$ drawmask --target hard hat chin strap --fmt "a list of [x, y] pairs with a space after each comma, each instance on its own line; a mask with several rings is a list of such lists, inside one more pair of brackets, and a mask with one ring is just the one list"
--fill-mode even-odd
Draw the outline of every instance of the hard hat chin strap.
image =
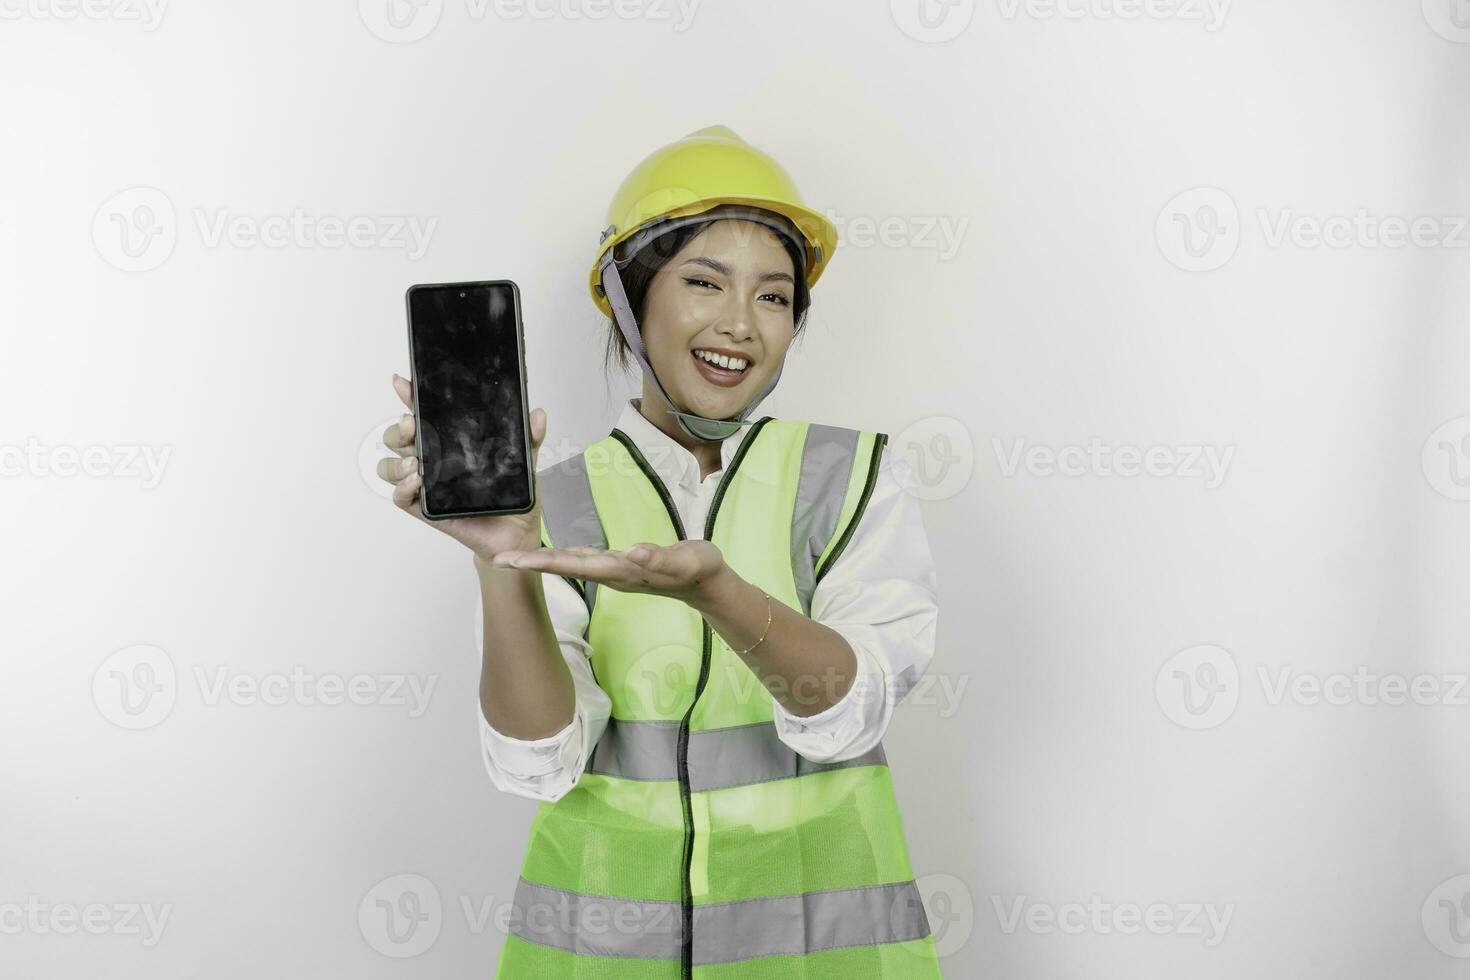
[[[713, 419], [677, 410], [650, 363], [640, 330], [620, 278], [619, 265], [629, 262], [636, 250], [620, 262], [613, 257], [616, 249], [609, 249], [604, 257], [601, 273], [602, 285], [623, 338], [640, 363], [647, 377], [653, 379], [653, 386], [682, 430], [694, 439], [706, 442], [719, 442], [736, 433], [743, 426], [752, 424], [746, 418], [775, 388], [784, 369], [784, 359], [765, 388], [730, 419]], [[689, 217], [695, 220], [715, 220], [709, 213]], [[670, 229], [666, 223], [657, 226], [657, 233], [662, 234]], [[756, 218], [762, 222], [785, 232], [767, 219]], [[723, 215], [734, 209], [719, 209]]]

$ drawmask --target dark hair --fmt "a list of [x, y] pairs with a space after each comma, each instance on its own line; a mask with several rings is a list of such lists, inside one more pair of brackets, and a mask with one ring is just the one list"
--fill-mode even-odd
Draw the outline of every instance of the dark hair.
[[[620, 270], [620, 278], [641, 332], [648, 289], [657, 272], [691, 240], [710, 225], [706, 223], [681, 226], [654, 238], [634, 256], [630, 262]], [[795, 282], [794, 294], [791, 306], [794, 329], [793, 341], [800, 338], [804, 327], [804, 316], [810, 304], [810, 294], [805, 278], [799, 273], [803, 266], [803, 257], [799, 247], [786, 236], [778, 236], [791, 260]], [[604, 322], [608, 332], [604, 361], [605, 372], [610, 371], [614, 363], [626, 373], [636, 362], [615, 320], [609, 317]]]

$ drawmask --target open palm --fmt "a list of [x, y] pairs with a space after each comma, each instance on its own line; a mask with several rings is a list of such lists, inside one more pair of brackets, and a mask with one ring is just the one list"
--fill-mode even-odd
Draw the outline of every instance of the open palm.
[[689, 601], [726, 566], [720, 549], [709, 541], [693, 539], [666, 546], [641, 541], [625, 550], [602, 549], [589, 546], [500, 552], [492, 561], [493, 565], [551, 573], [594, 581], [620, 591], [663, 595]]

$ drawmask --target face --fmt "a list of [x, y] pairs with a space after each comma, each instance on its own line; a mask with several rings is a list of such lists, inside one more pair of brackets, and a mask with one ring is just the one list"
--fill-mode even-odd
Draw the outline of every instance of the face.
[[[651, 364], [675, 405], [681, 410], [709, 418], [730, 418], [762, 391], [779, 368], [793, 338], [794, 322], [792, 304], [795, 295], [793, 263], [776, 232], [763, 225], [734, 218], [710, 222], [656, 273], [647, 291], [641, 329]], [[744, 359], [746, 366], [738, 374], [696, 358], [701, 349]], [[645, 379], [645, 404], [652, 393], [651, 381]]]

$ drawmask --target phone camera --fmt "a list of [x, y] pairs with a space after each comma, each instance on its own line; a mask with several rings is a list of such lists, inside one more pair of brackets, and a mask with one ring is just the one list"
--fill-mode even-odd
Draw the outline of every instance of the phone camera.
[[460, 298], [465, 298], [467, 294], [465, 294], [467, 293], [462, 291], [458, 294]]

